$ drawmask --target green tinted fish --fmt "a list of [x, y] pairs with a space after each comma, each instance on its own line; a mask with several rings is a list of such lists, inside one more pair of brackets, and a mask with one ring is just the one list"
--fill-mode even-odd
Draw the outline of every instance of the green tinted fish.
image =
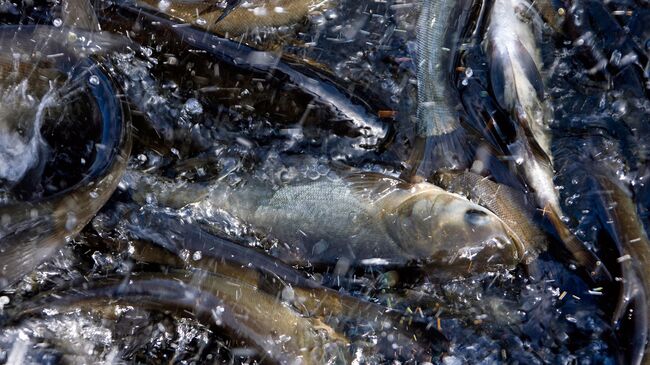
[[646, 364], [650, 363], [648, 338], [650, 329], [650, 272], [650, 242], [638, 214], [636, 205], [631, 198], [629, 192], [611, 177], [611, 172], [605, 172], [594, 169], [594, 175], [601, 189], [597, 194], [600, 203], [602, 223], [616, 244], [618, 250], [621, 255], [616, 261], [620, 263], [623, 279], [623, 284], [613, 316], [614, 325], [618, 326], [631, 313], [634, 323], [634, 335], [630, 340], [630, 364]]
[[152, 196], [161, 204], [178, 203], [178, 195], [196, 193], [195, 199], [191, 199], [185, 203], [197, 202], [200, 211], [208, 211], [215, 208], [222, 209], [252, 226], [256, 229], [291, 246], [295, 258], [281, 257], [286, 261], [330, 265], [344, 259], [351, 263], [360, 264], [378, 259], [397, 264], [421, 260], [436, 264], [450, 272], [466, 272], [468, 265], [473, 270], [486, 270], [515, 265], [521, 260], [524, 249], [522, 243], [502, 221], [487, 209], [429, 183], [412, 184], [382, 174], [355, 172], [341, 172], [334, 175], [313, 180], [297, 181], [275, 188], [264, 183], [252, 180], [238, 187], [232, 187], [216, 182], [208, 188], [186, 184], [174, 190], [158, 190], [154, 177], [129, 172], [127, 181], [140, 201]]

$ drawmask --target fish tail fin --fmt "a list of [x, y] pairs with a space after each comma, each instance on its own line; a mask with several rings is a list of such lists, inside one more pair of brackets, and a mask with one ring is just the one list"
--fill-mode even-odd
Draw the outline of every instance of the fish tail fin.
[[605, 266], [595, 253], [591, 251], [569, 230], [557, 211], [551, 204], [547, 204], [544, 209], [545, 214], [549, 219], [559, 236], [566, 249], [570, 252], [579, 265], [587, 270], [591, 278], [597, 282], [612, 282], [612, 276]]
[[66, 241], [60, 237], [51, 237], [46, 240], [31, 239], [22, 234], [2, 238], [3, 242], [0, 248], [0, 290], [1, 290], [17, 282], [35, 269], [39, 265], [54, 254]]
[[428, 179], [433, 175], [435, 171], [442, 169], [451, 170], [459, 170], [468, 168], [471, 164], [473, 159], [474, 151], [472, 144], [468, 143], [468, 136], [465, 130], [461, 126], [451, 132], [443, 134], [416, 138], [411, 154], [407, 162], [409, 167], [401, 177], [408, 181], [412, 181], [418, 177]]
[[[226, 0], [226, 7], [217, 19], [215, 20], [214, 24], [216, 24], [220, 22], [228, 16], [232, 11], [236, 9], [241, 1], [242, 0]], [[215, 7], [213, 4], [205, 9], [199, 12], [199, 16], [209, 12], [213, 11]]]

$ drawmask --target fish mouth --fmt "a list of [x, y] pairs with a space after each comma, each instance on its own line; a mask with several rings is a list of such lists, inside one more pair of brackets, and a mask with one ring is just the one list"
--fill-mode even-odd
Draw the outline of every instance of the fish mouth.
[[516, 256], [515, 260], [518, 262], [522, 262], [525, 258], [528, 253], [525, 246], [523, 241], [505, 222], [501, 221], [501, 224], [507, 236], [508, 237], [499, 236], [495, 238], [501, 240], [506, 244], [510, 245], [514, 245], [516, 252]]

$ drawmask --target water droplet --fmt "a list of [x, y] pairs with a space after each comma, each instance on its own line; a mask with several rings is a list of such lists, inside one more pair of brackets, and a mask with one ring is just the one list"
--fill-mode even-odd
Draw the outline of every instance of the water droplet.
[[184, 110], [189, 114], [194, 115], [199, 114], [203, 112], [203, 109], [201, 104], [198, 100], [194, 98], [189, 98], [184, 105]]
[[96, 86], [100, 84], [100, 80], [99, 79], [96, 75], [91, 75], [89, 79], [89, 83]]
[[196, 24], [203, 26], [207, 24], [207, 21], [205, 19], [201, 18], [198, 18], [195, 20]]
[[161, 11], [165, 11], [169, 9], [171, 5], [171, 2], [167, 0], [162, 0], [158, 3], [158, 7]]
[[77, 219], [75, 214], [73, 213], [68, 213], [67, 216], [65, 227], [66, 230], [69, 231], [73, 231], [77, 224]]
[[62, 19], [58, 18], [57, 18], [53, 20], [53, 25], [56, 27], [58, 27], [62, 26], [63, 22]]

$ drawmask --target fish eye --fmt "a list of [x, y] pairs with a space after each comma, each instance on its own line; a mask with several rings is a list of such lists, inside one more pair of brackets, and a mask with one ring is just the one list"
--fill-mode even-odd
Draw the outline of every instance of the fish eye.
[[489, 217], [486, 212], [474, 209], [470, 209], [465, 212], [464, 218], [467, 223], [476, 226], [480, 226], [485, 225], [489, 223]]

